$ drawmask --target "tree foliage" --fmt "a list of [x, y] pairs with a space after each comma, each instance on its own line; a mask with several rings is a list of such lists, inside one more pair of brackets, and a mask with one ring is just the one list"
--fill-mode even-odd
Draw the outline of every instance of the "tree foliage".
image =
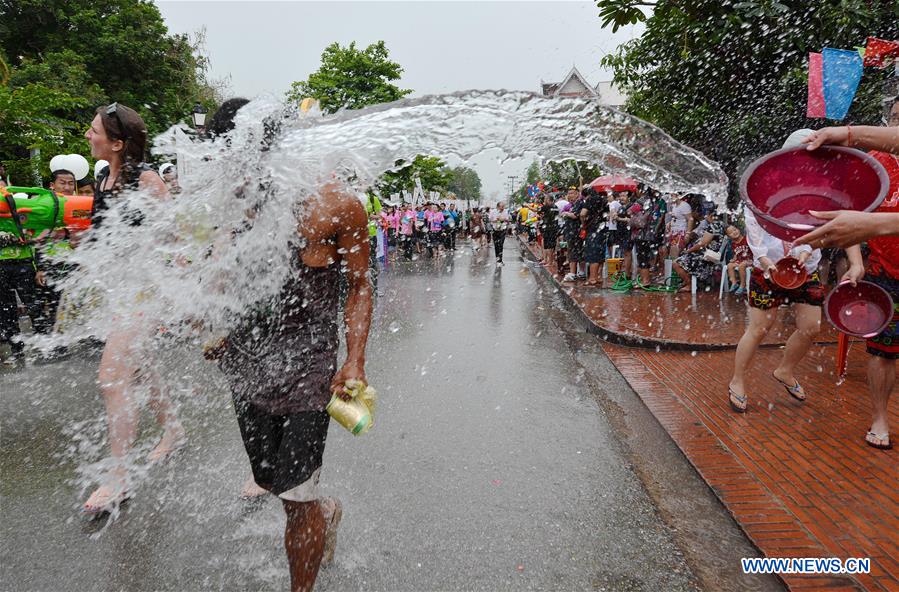
[[432, 156], [418, 155], [410, 162], [400, 160], [395, 163], [396, 169], [383, 174], [375, 183], [375, 187], [382, 196], [388, 196], [402, 191], [413, 192], [415, 185], [415, 178], [420, 179], [424, 191], [446, 191], [452, 180], [452, 172], [440, 158]]
[[588, 183], [603, 173], [596, 164], [585, 161], [570, 159], [562, 161], [547, 161], [541, 165], [538, 161], [531, 162], [525, 174], [525, 182], [514, 190], [510, 199], [515, 203], [522, 203], [532, 200], [528, 193], [528, 186], [542, 182], [546, 191], [564, 191], [571, 187], [580, 188], [582, 183]]
[[466, 200], [479, 201], [481, 197], [481, 191], [482, 185], [480, 177], [476, 171], [468, 167], [461, 166], [451, 169], [451, 177], [448, 182], [447, 189], [454, 194], [457, 199]]
[[351, 42], [348, 47], [342, 47], [336, 42], [326, 47], [321, 57], [321, 67], [306, 80], [293, 83], [287, 94], [288, 100], [298, 102], [307, 97], [317, 98], [323, 111], [333, 113], [341, 108], [358, 109], [368, 105], [390, 102], [412, 93], [410, 89], [402, 89], [391, 83], [400, 79], [403, 69], [399, 64], [389, 59], [389, 53], [384, 41], [379, 41], [361, 50], [356, 48], [355, 42]]
[[[803, 0], [787, 3], [770, 0], [693, 0], [681, 1], [658, 0], [641, 37], [620, 46], [617, 52], [603, 59], [603, 64], [614, 69], [615, 82], [629, 94], [626, 110], [656, 124], [680, 141], [692, 146], [721, 163], [733, 182], [748, 159], [779, 147], [790, 132], [801, 127], [819, 127], [833, 122], [805, 118], [807, 85], [808, 54], [829, 47], [848, 49], [865, 44], [866, 36], [899, 39], [899, 3], [894, 0]], [[851, 123], [878, 123], [881, 117], [882, 84], [889, 72], [868, 67], [847, 120]], [[641, 20], [639, 7], [648, 4], [631, 0], [601, 0], [597, 3], [603, 23], [617, 25], [632, 19]]]
[[[15, 179], [23, 176], [29, 179], [34, 163], [47, 175], [46, 162], [55, 154], [70, 150], [87, 155], [87, 144], [81, 137], [98, 106], [115, 100], [138, 110], [146, 123], [151, 136], [188, 117], [194, 102], [200, 101], [213, 110], [218, 99], [213, 84], [206, 77], [208, 61], [203, 54], [202, 33], [192, 41], [187, 35], [170, 35], [156, 6], [147, 0], [0, 0], [0, 57], [9, 67], [9, 75], [0, 98], [11, 110], [0, 113], [0, 157]], [[28, 150], [40, 147], [42, 159], [39, 163], [28, 162]], [[15, 125], [26, 129], [13, 131]]]
[[646, 15], [640, 7], [654, 7], [656, 3], [646, 2], [641, 2], [633, 0], [599, 0], [596, 5], [600, 10], [599, 15], [602, 20], [603, 27], [611, 25], [613, 32], [617, 32], [620, 27], [627, 25], [642, 22], [646, 20]]
[[579, 187], [583, 184], [590, 182], [601, 174], [599, 167], [592, 163], [585, 161], [577, 161], [573, 159], [569, 159], [560, 162], [550, 161], [544, 164], [541, 172], [546, 187], [555, 188], [560, 191], [573, 187]]
[[81, 110], [86, 106], [85, 102], [64, 92], [38, 84], [30, 83], [16, 89], [11, 89], [7, 86], [0, 87], [0, 157], [7, 169], [7, 173], [14, 182], [24, 185], [39, 184], [43, 180], [34, 176], [33, 165], [27, 153], [23, 154], [15, 152], [17, 147], [37, 148], [48, 159], [58, 153], [86, 153], [86, 142], [83, 137], [83, 122], [69, 120], [67, 114]]

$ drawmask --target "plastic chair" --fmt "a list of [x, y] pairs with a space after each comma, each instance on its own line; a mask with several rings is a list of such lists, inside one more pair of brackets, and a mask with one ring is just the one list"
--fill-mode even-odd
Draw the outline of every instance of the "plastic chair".
[[722, 299], [725, 291], [729, 286], [729, 280], [727, 274], [727, 266], [731, 258], [730, 256], [731, 250], [731, 240], [728, 238], [723, 241], [719, 252], [720, 256], [721, 273], [721, 277], [719, 289], [719, 299]]

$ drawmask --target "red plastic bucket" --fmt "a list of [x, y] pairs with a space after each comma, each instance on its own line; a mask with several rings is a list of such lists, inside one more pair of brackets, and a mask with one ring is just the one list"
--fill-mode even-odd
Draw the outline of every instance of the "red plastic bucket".
[[784, 257], [776, 263], [776, 270], [771, 273], [771, 278], [779, 287], [789, 290], [797, 288], [803, 285], [806, 281], [808, 277], [805, 267], [801, 264], [797, 258], [791, 257]]
[[831, 291], [824, 302], [824, 309], [827, 320], [840, 331], [847, 334], [865, 338], [873, 337], [883, 331], [892, 320], [894, 303], [888, 292], [873, 282], [859, 281], [855, 287], [849, 282], [844, 282]]
[[861, 211], [873, 211], [881, 204], [889, 189], [889, 180], [886, 170], [876, 159], [861, 151], [846, 147], [824, 146], [810, 152], [804, 146], [783, 149], [772, 152], [751, 163], [741, 177], [739, 187], [741, 198], [755, 215], [761, 227], [777, 238], [791, 242], [826, 222], [809, 214], [809, 210], [825, 211], [845, 209]]

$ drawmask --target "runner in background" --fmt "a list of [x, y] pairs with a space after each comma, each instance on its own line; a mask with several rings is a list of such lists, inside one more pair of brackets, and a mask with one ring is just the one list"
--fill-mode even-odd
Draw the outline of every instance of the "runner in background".
[[494, 245], [497, 267], [503, 267], [503, 251], [505, 238], [510, 225], [511, 219], [509, 212], [505, 208], [505, 202], [501, 201], [497, 203], [495, 210], [490, 210], [489, 219], [492, 229], [492, 237]]

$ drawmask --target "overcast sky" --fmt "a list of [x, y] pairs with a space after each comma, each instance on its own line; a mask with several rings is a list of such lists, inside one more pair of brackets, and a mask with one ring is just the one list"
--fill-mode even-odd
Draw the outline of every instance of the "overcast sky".
[[[398, 86], [414, 90], [413, 96], [473, 89], [540, 90], [540, 81], [559, 82], [575, 64], [591, 85], [612, 76], [599, 65], [600, 59], [619, 44], [643, 33], [642, 25], [627, 27], [613, 35], [610, 29], [602, 29], [593, 1], [514, 2], [435, 2], [423, 0], [404, 2], [281, 2], [157, 0], [157, 4], [171, 32], [191, 34], [205, 27], [212, 78], [228, 78], [231, 94], [251, 98], [260, 94], [283, 94], [293, 81], [304, 80], [319, 67], [322, 50], [333, 41], [345, 45], [353, 41], [360, 47], [384, 39], [392, 59], [405, 69]], [[521, 174], [528, 162], [509, 163], [498, 171], [486, 155], [482, 165], [472, 162], [481, 175], [486, 195], [496, 195], [502, 188], [508, 174]]]
[[592, 84], [612, 77], [598, 65], [601, 58], [618, 44], [642, 33], [642, 25], [623, 29], [613, 35], [610, 29], [601, 29], [595, 3], [587, 1], [526, 2], [429, 2], [279, 2], [183, 1], [164, 0], [156, 2], [171, 32], [192, 33], [205, 26], [213, 78], [230, 77], [233, 93], [250, 97], [263, 93], [284, 93], [293, 81], [304, 80], [319, 67], [322, 50], [331, 43], [366, 45], [384, 39], [392, 57], [405, 70], [400, 85], [420, 95], [471, 89], [539, 90], [539, 80], [559, 81], [574, 64]]

